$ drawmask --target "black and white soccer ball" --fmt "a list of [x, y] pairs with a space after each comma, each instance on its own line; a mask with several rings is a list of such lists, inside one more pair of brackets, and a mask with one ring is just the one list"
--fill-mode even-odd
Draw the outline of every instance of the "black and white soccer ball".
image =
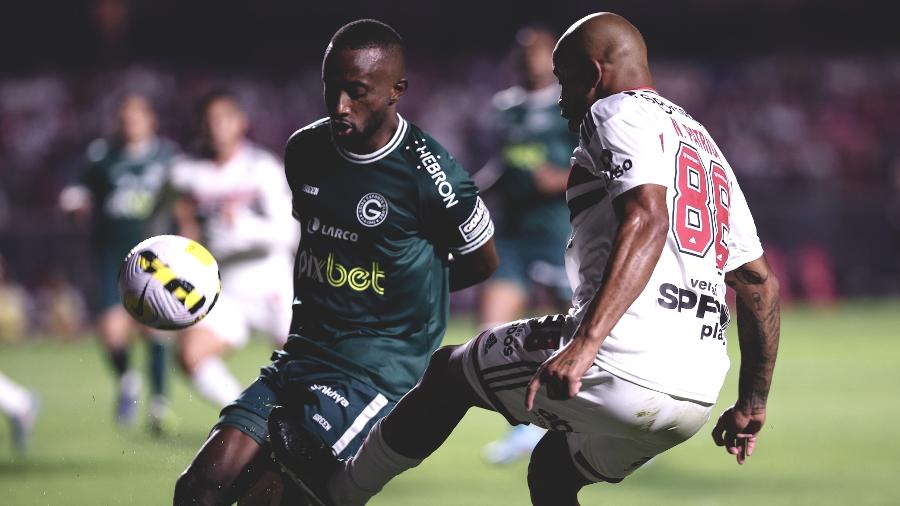
[[185, 328], [199, 321], [206, 316], [216, 303], [221, 287], [218, 265], [212, 254], [198, 242], [176, 235], [161, 235], [146, 239], [134, 247], [125, 258], [118, 275], [118, 288], [120, 299], [128, 313], [139, 322], [147, 326], [164, 330], [173, 330]]

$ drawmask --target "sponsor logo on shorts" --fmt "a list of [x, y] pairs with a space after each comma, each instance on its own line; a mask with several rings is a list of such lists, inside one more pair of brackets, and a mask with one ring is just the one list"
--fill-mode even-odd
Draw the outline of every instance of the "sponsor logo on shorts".
[[496, 334], [492, 333], [491, 333], [485, 343], [484, 350], [484, 354], [487, 354], [490, 350], [498, 341]]
[[557, 415], [539, 407], [534, 413], [538, 419], [538, 425], [549, 430], [561, 432], [574, 432], [569, 422], [563, 419]]
[[318, 187], [310, 186], [312, 185], [303, 184], [302, 187], [302, 191], [311, 195], [316, 196], [317, 196], [319, 192], [319, 188]]
[[306, 232], [311, 235], [319, 234], [324, 236], [351, 242], [357, 242], [359, 238], [358, 233], [323, 223], [318, 217], [314, 217], [307, 222]]
[[520, 348], [520, 338], [526, 333], [526, 324], [522, 322], [520, 323], [514, 323], [509, 325], [506, 330], [503, 340], [503, 355], [509, 357], [513, 352], [513, 351]]
[[317, 413], [313, 415], [312, 419], [316, 422], [323, 428], [327, 431], [330, 431], [332, 426], [324, 417]]
[[374, 227], [380, 225], [386, 218], [388, 214], [389, 208], [387, 201], [380, 193], [368, 193], [361, 198], [357, 207], [357, 216], [360, 223], [367, 227]]
[[327, 398], [332, 399], [334, 403], [346, 408], [350, 406], [349, 401], [342, 395], [339, 392], [328, 386], [324, 385], [313, 384], [309, 387], [310, 391], [316, 392], [317, 391]]

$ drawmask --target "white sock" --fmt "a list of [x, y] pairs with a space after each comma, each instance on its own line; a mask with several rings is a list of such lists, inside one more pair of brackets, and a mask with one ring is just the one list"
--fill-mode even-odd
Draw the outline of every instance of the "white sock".
[[0, 411], [11, 417], [20, 417], [25, 415], [31, 407], [32, 400], [28, 391], [24, 388], [17, 384], [1, 373], [0, 374]]
[[386, 444], [381, 433], [381, 420], [373, 428], [355, 456], [347, 460], [329, 480], [327, 490], [334, 503], [349, 506], [363, 505], [392, 479], [403, 472], [418, 465], [424, 459], [413, 459], [400, 455]]
[[140, 393], [142, 386], [142, 380], [139, 372], [133, 369], [129, 369], [119, 378], [119, 387], [120, 391], [132, 399], [136, 399]]
[[223, 407], [229, 404], [240, 394], [241, 390], [239, 383], [231, 374], [222, 360], [217, 357], [211, 357], [204, 360], [199, 364], [192, 377], [192, 382], [200, 394], [219, 407]]

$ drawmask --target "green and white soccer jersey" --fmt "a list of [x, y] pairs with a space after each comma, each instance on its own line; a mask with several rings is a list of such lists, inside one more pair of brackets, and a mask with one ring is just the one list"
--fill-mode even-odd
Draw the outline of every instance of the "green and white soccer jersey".
[[505, 170], [495, 187], [503, 194], [504, 220], [498, 225], [502, 235], [523, 235], [529, 238], [539, 235], [549, 234], [562, 247], [568, 232], [568, 210], [561, 195], [547, 195], [537, 192], [534, 181], [534, 172], [549, 163], [563, 171], [567, 170], [572, 152], [577, 144], [577, 139], [568, 129], [567, 122], [560, 117], [558, 105], [559, 89], [556, 84], [531, 93], [518, 85], [495, 94], [492, 102], [497, 114], [498, 134], [501, 140], [500, 154]]
[[481, 247], [493, 236], [493, 225], [488, 211], [465, 170], [441, 145], [420, 129], [400, 118], [398, 129], [386, 146], [366, 156], [345, 151], [334, 143], [327, 118], [297, 131], [288, 142], [285, 161], [287, 177], [293, 194], [294, 215], [302, 224], [302, 236], [295, 263], [295, 301], [291, 337], [284, 349], [290, 353], [311, 356], [349, 374], [363, 377], [391, 398], [399, 398], [416, 383], [445, 332], [449, 305], [449, 254], [464, 255]]
[[138, 155], [131, 155], [122, 147], [99, 138], [89, 146], [87, 156], [89, 163], [78, 184], [90, 194], [93, 209], [94, 255], [100, 275], [99, 304], [104, 308], [118, 303], [116, 276], [120, 263], [133, 246], [152, 234], [168, 232], [163, 224], [156, 223], [156, 214], [171, 160], [176, 151], [174, 144], [162, 139], [153, 139], [146, 151]]
[[100, 139], [90, 144], [87, 155], [89, 164], [80, 179], [80, 184], [90, 192], [93, 204], [96, 236], [102, 245], [112, 248], [124, 249], [125, 254], [136, 244], [145, 237], [145, 227], [157, 206], [159, 196], [166, 179], [168, 166], [175, 153], [174, 144], [164, 140], [153, 140], [146, 152], [140, 155], [129, 155], [124, 148]]

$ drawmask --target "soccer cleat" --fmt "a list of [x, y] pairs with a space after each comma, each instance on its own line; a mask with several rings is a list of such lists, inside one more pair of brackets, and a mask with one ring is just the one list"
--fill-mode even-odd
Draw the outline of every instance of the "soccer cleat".
[[321, 506], [333, 506], [327, 493], [326, 484], [331, 475], [336, 471], [340, 463], [328, 445], [305, 429], [298, 421], [302, 415], [296, 416], [288, 409], [282, 406], [275, 406], [268, 417], [268, 426], [273, 458], [289, 478], [307, 493], [310, 500], [315, 504]]
[[116, 410], [116, 419], [119, 425], [127, 427], [134, 425], [137, 416], [138, 406], [138, 398], [141, 387], [141, 381], [140, 377], [136, 371], [131, 370], [124, 374], [119, 381], [119, 389]]
[[30, 392], [29, 397], [29, 408], [23, 414], [10, 417], [13, 443], [16, 449], [20, 454], [24, 454], [32, 435], [37, 417], [40, 410], [40, 401], [36, 394]]
[[508, 465], [525, 458], [529, 456], [534, 448], [543, 436], [545, 431], [535, 426], [527, 425], [521, 425], [512, 428], [506, 433], [502, 439], [490, 443], [485, 446], [483, 450], [484, 459], [490, 464], [495, 465]]

